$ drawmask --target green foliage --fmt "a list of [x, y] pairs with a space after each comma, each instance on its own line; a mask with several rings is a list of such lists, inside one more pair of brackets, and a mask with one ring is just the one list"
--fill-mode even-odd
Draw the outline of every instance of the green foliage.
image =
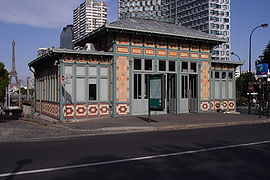
[[3, 102], [5, 94], [5, 89], [8, 85], [9, 81], [8, 72], [5, 68], [4, 64], [1, 61], [0, 63], [0, 103], [1, 101]]
[[[248, 71], [247, 73], [242, 73], [240, 77], [236, 79], [236, 92], [237, 102], [241, 104], [243, 103], [247, 103], [248, 99], [248, 97], [247, 93], [249, 92], [248, 90], [248, 86], [249, 82], [255, 82], [255, 79], [254, 74], [249, 75]], [[259, 92], [258, 86], [254, 86], [254, 92]]]
[[264, 63], [268, 63], [270, 66], [270, 40], [266, 47], [263, 53], [262, 58], [262, 62]]

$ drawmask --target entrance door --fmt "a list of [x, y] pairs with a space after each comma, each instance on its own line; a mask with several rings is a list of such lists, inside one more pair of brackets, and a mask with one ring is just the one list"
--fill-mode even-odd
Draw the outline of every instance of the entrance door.
[[148, 113], [148, 106], [147, 87], [147, 75], [142, 73], [135, 73], [137, 74], [133, 74], [133, 87], [132, 112], [135, 115], [144, 115]]
[[197, 75], [193, 74], [187, 74], [181, 76], [181, 95], [180, 112], [182, 113], [197, 112], [198, 110], [197, 103], [198, 105], [198, 92], [197, 87], [198, 89], [197, 80]]
[[167, 77], [167, 105], [168, 105], [167, 109], [168, 113], [176, 113], [176, 86], [177, 88], [176, 83], [176, 74], [168, 74]]
[[189, 112], [197, 112], [198, 110], [198, 100], [197, 96], [198, 98], [197, 92], [198, 92], [197, 88], [198, 90], [197, 81], [197, 75], [193, 74], [190, 74], [189, 77], [189, 96], [188, 94], [189, 102]]

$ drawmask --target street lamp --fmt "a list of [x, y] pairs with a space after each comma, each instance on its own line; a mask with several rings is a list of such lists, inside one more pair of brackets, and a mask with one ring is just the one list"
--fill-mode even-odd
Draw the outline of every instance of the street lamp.
[[[268, 24], [264, 23], [266, 24], [262, 24], [258, 26], [253, 29], [250, 35], [249, 46], [249, 81], [251, 81], [251, 50], [252, 40], [252, 36], [255, 30], [261, 27], [264, 28], [268, 27]], [[249, 105], [248, 114], [252, 113], [251, 112], [251, 101], [250, 103], [251, 99], [250, 95], [249, 93], [248, 102], [249, 100]]]
[[[235, 55], [238, 59], [241, 63], [241, 60], [239, 56], [235, 53], [233, 52], [231, 52], [231, 55]], [[240, 75], [241, 75], [241, 71], [242, 73], [241, 68], [241, 64], [239, 67], [240, 71]]]

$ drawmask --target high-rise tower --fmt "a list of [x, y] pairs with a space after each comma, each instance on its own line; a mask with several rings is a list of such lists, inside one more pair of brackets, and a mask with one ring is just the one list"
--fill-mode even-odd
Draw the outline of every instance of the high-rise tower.
[[18, 77], [16, 70], [15, 55], [15, 42], [13, 38], [12, 45], [12, 66], [9, 79], [10, 86], [11, 88], [15, 87], [19, 87], [20, 85]]
[[105, 2], [99, 2], [91, 0], [85, 0], [81, 5], [74, 10], [73, 11], [73, 40], [76, 41], [92, 31], [103, 25], [107, 22], [107, 3]]

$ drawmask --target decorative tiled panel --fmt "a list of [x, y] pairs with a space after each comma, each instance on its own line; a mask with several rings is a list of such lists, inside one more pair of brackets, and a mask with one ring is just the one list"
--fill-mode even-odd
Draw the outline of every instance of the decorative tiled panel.
[[136, 36], [138, 35], [132, 37], [132, 45], [137, 46], [142, 46], [143, 45], [142, 42], [142, 37], [140, 36]]
[[202, 45], [204, 46], [201, 46], [201, 51], [204, 52], [210, 52], [210, 46], [206, 45]]
[[202, 53], [200, 56], [201, 59], [210, 59], [210, 55], [205, 53]]
[[74, 119], [75, 111], [75, 109], [74, 104], [67, 104], [63, 105], [63, 115], [64, 119]]
[[143, 54], [142, 53], [142, 48], [132, 48], [132, 54], [139, 55]]
[[236, 70], [236, 66], [232, 65], [222, 64], [223, 65], [219, 64], [214, 64], [213, 66], [212, 64], [212, 69], [219, 70]]
[[209, 62], [202, 62], [201, 67], [201, 98], [202, 100], [209, 99], [210, 93], [210, 67]]
[[201, 103], [201, 111], [205, 112], [210, 110], [210, 105], [208, 101], [204, 101], [202, 102]]
[[233, 100], [214, 100], [210, 103], [212, 104], [211, 109], [213, 111], [221, 111], [219, 110], [228, 111], [234, 111], [235, 109], [235, 101]]
[[190, 53], [190, 58], [193, 59], [198, 59], [199, 57], [199, 53]]
[[155, 54], [155, 50], [153, 49], [144, 49], [144, 53], [145, 55], [154, 56]]
[[199, 51], [199, 46], [197, 45], [191, 45], [191, 46], [190, 50], [193, 51]]
[[[59, 118], [59, 104], [48, 102], [42, 102], [42, 108], [41, 106], [42, 110], [41, 110], [42, 112], [41, 113], [45, 115], [47, 115], [55, 118]], [[39, 108], [40, 106], [40, 103], [38, 103], [39, 104], [37, 107], [37, 109], [39, 105]]]
[[119, 44], [128, 45], [129, 43], [129, 36], [127, 35], [119, 35], [116, 40], [116, 43]]
[[64, 57], [64, 62], [69, 62], [73, 63], [77, 62], [82, 63], [97, 63], [108, 64], [110, 62], [111, 58], [112, 57], [106, 57], [98, 56], [100, 57], [95, 56], [91, 57], [75, 56], [74, 56], [69, 55]]
[[104, 103], [105, 104], [100, 104], [99, 108], [100, 116], [108, 116], [109, 114], [109, 105]]
[[128, 115], [129, 113], [129, 105], [127, 104], [117, 104], [116, 111], [117, 115]]
[[116, 99], [129, 99], [129, 79], [130, 81], [129, 74], [129, 58], [127, 57], [122, 56], [118, 56], [116, 62]]
[[166, 41], [162, 39], [159, 39], [157, 42], [157, 47], [160, 48], [167, 48], [166, 43]]
[[167, 56], [167, 51], [165, 50], [157, 50], [157, 55], [160, 56], [164, 56], [162, 57]]
[[129, 47], [117, 47], [117, 53], [121, 53], [128, 54], [129, 52]]
[[189, 50], [189, 45], [187, 44], [181, 44], [180, 47], [181, 50]]
[[235, 101], [234, 100], [230, 100], [229, 102], [228, 100], [228, 109], [233, 111], [235, 108]]
[[38, 101], [36, 101], [36, 111], [39, 112], [40, 112], [40, 102]]
[[178, 51], [170, 51], [172, 50], [168, 51], [168, 56], [171, 57], [178, 57]]
[[175, 41], [171, 41], [169, 44], [169, 49], [178, 49], [178, 43]]
[[83, 119], [87, 118], [87, 104], [77, 104], [76, 107], [76, 119]]
[[98, 104], [89, 104], [88, 107], [88, 114], [89, 118], [93, 118], [98, 117], [99, 113], [99, 108]]
[[187, 52], [180, 52], [180, 58], [188, 58], [189, 57], [189, 53]]

